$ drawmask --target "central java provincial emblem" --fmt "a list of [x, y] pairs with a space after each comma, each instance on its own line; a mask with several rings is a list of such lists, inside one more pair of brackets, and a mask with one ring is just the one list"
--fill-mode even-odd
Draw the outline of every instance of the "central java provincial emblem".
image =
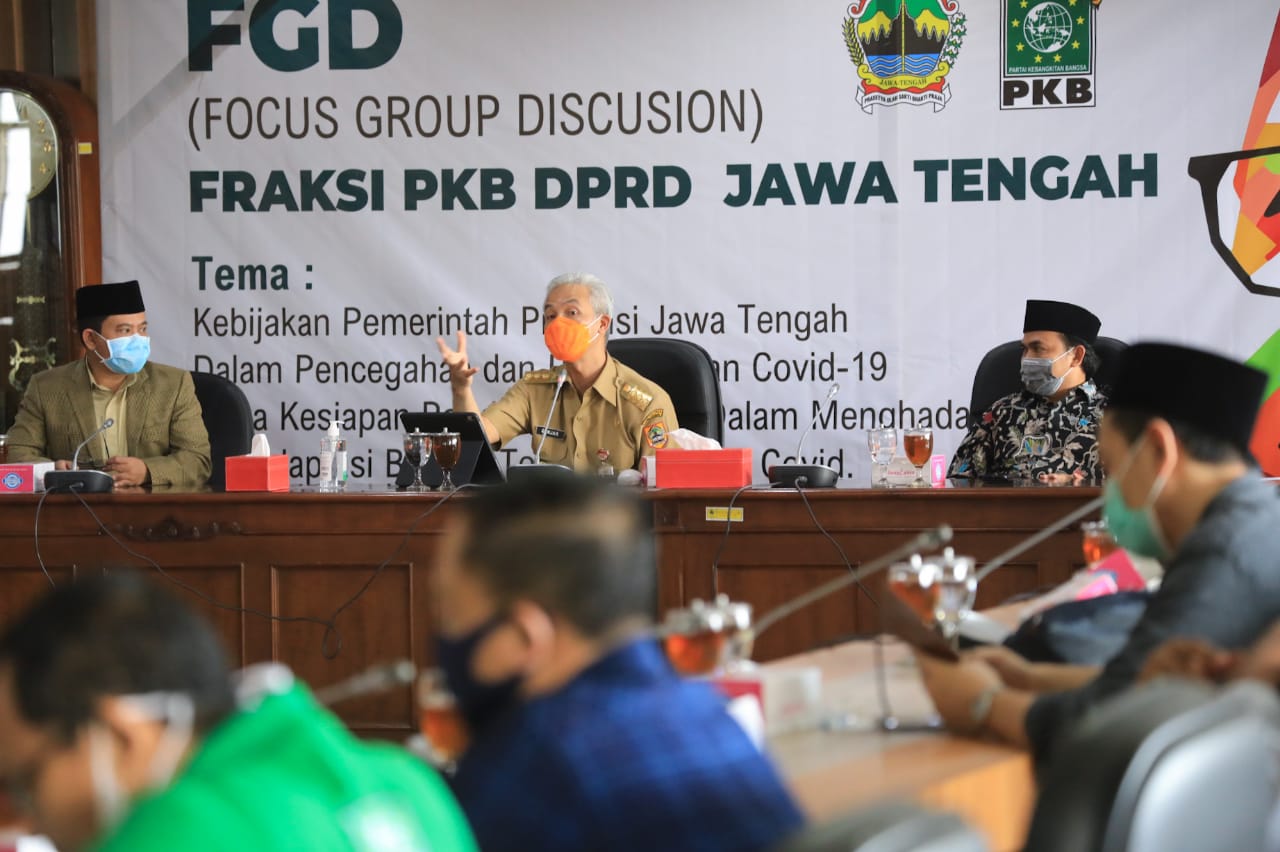
[[860, 79], [857, 100], [864, 112], [871, 113], [875, 107], [907, 103], [916, 105], [931, 104], [936, 112], [941, 110], [951, 97], [947, 77], [953, 68], [966, 31], [966, 19], [955, 0], [856, 0], [849, 7], [843, 28], [845, 42]]

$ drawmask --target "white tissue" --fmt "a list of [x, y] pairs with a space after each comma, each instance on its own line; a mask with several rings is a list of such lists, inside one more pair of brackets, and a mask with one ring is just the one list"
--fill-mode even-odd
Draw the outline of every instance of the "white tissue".
[[716, 449], [722, 449], [721, 444], [715, 440], [684, 428], [680, 428], [669, 433], [669, 437], [674, 441], [674, 446], [683, 449], [693, 450]]
[[252, 456], [270, 456], [270, 448], [266, 434], [262, 432], [258, 432], [253, 436], [250, 454]]

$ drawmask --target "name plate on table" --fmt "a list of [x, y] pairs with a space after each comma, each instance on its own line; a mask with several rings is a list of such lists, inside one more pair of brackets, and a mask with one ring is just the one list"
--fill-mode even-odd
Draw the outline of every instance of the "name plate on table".
[[25, 493], [32, 493], [44, 491], [44, 474], [54, 469], [54, 461], [34, 463], [13, 463], [0, 465], [0, 494]]

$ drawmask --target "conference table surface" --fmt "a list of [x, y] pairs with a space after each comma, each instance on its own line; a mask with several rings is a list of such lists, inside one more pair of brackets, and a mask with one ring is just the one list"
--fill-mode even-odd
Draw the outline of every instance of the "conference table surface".
[[[195, 493], [157, 489], [96, 495], [8, 495], [0, 500], [0, 571], [7, 593], [0, 597], [0, 622], [7, 621], [50, 584], [124, 568], [153, 573], [211, 620], [235, 666], [270, 660], [284, 662], [313, 687], [331, 684], [379, 663], [401, 658], [430, 667], [433, 609], [426, 573], [453, 502], [467, 493], [417, 495], [374, 489], [336, 493]], [[757, 615], [887, 552], [920, 531], [946, 522], [955, 530], [954, 547], [982, 563], [1098, 496], [1096, 488], [989, 488], [781, 490], [666, 490], [645, 492], [660, 550], [654, 616], [720, 592], [752, 605]], [[857, 731], [815, 729], [774, 738], [770, 748], [807, 813], [821, 819], [886, 797], [905, 796], [959, 812], [985, 832], [996, 848], [1017, 848], [1025, 828], [1033, 788], [1026, 756], [1001, 746], [930, 733]], [[816, 665], [823, 671], [827, 707], [865, 721], [878, 716], [870, 642], [847, 640], [881, 632], [875, 597], [884, 593], [883, 578], [874, 576], [776, 624], [757, 644], [754, 659], [779, 666]], [[1052, 536], [985, 580], [977, 595], [980, 609], [1060, 583], [1082, 566], [1080, 532], [1069, 528]], [[417, 727], [411, 689], [404, 687], [350, 700], [334, 710], [361, 735], [403, 740]], [[893, 706], [904, 718], [922, 718], [931, 708], [904, 649], [886, 648]]]
[[[0, 520], [1, 623], [14, 615], [45, 588], [87, 574], [124, 569], [149, 571], [211, 620], [235, 666], [264, 661], [284, 662], [311, 685], [324, 686], [388, 660], [407, 659], [419, 666], [431, 666], [433, 612], [427, 572], [453, 500], [466, 499], [466, 493], [417, 495], [373, 489], [338, 493], [194, 493], [158, 490], [91, 495], [5, 495]], [[752, 605], [757, 619], [772, 608], [892, 549], [922, 530], [946, 522], [954, 528], [956, 550], [983, 562], [1099, 495], [1097, 487], [1061, 488], [834, 489], [825, 491], [662, 490], [645, 492], [660, 550], [654, 616], [721, 593]], [[758, 641], [754, 659], [765, 662], [881, 631], [875, 597], [885, 591], [881, 576], [874, 576], [780, 622]], [[1062, 582], [1083, 564], [1078, 531], [1066, 529], [985, 579], [977, 597], [980, 609]], [[336, 709], [349, 726], [365, 735], [402, 737], [416, 726], [410, 689], [404, 688], [352, 700]]]
[[[991, 741], [964, 738], [924, 726], [935, 714], [908, 647], [891, 639], [881, 646], [883, 665], [880, 674], [872, 640], [852, 642], [770, 663], [770, 669], [816, 667], [822, 673], [822, 710], [817, 724], [769, 738], [769, 751], [808, 818], [821, 822], [892, 800], [911, 800], [934, 809], [954, 812], [984, 835], [992, 850], [1022, 849], [1036, 795], [1030, 757], [1025, 751]], [[902, 726], [885, 732], [879, 722], [887, 714], [876, 679], [881, 675], [889, 712]]]

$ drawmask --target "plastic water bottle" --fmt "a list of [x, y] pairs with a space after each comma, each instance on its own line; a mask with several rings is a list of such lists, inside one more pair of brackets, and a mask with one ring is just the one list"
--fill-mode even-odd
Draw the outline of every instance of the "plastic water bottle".
[[333, 420], [321, 440], [319, 484], [319, 490], [329, 492], [345, 490], [348, 474], [346, 441], [341, 437], [339, 421]]

